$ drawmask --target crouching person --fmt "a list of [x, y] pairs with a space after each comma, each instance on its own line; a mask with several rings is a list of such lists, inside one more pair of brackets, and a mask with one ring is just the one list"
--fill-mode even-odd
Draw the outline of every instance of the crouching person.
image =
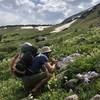
[[25, 43], [21, 45], [21, 51], [15, 55], [11, 61], [11, 70], [13, 74], [17, 77], [22, 78], [23, 76], [32, 75], [31, 70], [30, 72], [29, 66], [33, 65], [32, 64], [32, 62], [34, 58], [37, 54], [37, 48], [31, 45], [33, 44], [26, 42]]
[[52, 63], [52, 66], [49, 61], [49, 56], [51, 52], [51, 49], [47, 46], [46, 46], [41, 49], [41, 53], [36, 56], [33, 60], [32, 66], [30, 66], [30, 70], [32, 71], [33, 75], [31, 76], [24, 76], [22, 79], [25, 87], [30, 90], [33, 97], [34, 97], [36, 93], [40, 90], [41, 90], [42, 86], [43, 86], [49, 81], [52, 76], [51, 72], [54, 68], [55, 70], [55, 67], [56, 63]]

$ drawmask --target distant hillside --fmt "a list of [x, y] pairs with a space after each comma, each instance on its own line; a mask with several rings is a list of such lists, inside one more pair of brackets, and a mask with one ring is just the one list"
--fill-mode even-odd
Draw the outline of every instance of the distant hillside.
[[99, 18], [100, 12], [100, 4], [97, 5], [86, 10], [72, 16], [64, 20], [61, 24], [64, 24], [76, 19], [84, 20], [86, 17], [91, 16], [92, 18], [91, 14], [95, 12], [95, 16], [94, 14], [95, 18], [97, 15]]
[[35, 25], [31, 24], [27, 24], [29, 25], [10, 25], [0, 26], [0, 28], [3, 28], [8, 27], [6, 28], [15, 27], [22, 27], [26, 26], [24, 27], [30, 26], [34, 27], [43, 26], [53, 26], [50, 24], [42, 24], [44, 25], [38, 24], [39, 25], [35, 24], [37, 25], [33, 24]]
[[67, 30], [68, 31], [73, 31], [71, 30], [75, 31], [73, 30], [79, 30], [79, 28], [82, 29], [86, 29], [91, 28], [96, 26], [100, 26], [100, 4], [97, 5], [86, 10], [72, 16], [66, 19], [62, 22], [59, 24], [53, 26], [52, 29], [54, 29], [50, 32], [52, 33], [56, 33]]

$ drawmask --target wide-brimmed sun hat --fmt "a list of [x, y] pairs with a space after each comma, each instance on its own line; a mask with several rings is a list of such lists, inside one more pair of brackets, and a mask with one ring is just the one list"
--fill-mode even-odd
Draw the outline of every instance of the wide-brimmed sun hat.
[[52, 51], [49, 46], [45, 46], [41, 48], [40, 52], [43, 53], [47, 53]]

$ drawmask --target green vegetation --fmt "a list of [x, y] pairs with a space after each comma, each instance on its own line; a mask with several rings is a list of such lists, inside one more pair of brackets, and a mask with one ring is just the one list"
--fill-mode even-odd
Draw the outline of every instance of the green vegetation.
[[[58, 33], [50, 33], [50, 31], [54, 29], [53, 28], [49, 28], [44, 30], [45, 31], [39, 31], [34, 29], [28, 30], [23, 29], [23, 30], [18, 27], [16, 27], [5, 29], [1, 28], [0, 31], [1, 35], [0, 36], [0, 82], [0, 100], [19, 100], [27, 95], [24, 90], [23, 85], [20, 80], [16, 78], [11, 74], [10, 67], [10, 63], [9, 59], [15, 55], [19, 50], [21, 44], [25, 42], [25, 41], [30, 42], [38, 47], [40, 47], [44, 45], [49, 45], [53, 49], [52, 56], [58, 58], [58, 59], [64, 56], [70, 55], [71, 54], [77, 52], [84, 55], [73, 63], [69, 64], [65, 70], [61, 71], [54, 72], [54, 78], [48, 83], [50, 87], [51, 91], [48, 90], [47, 91], [45, 87], [42, 95], [38, 97], [39, 99], [40, 100], [64, 100], [65, 97], [73, 93], [71, 93], [65, 89], [63, 87], [66, 80], [66, 78], [71, 79], [75, 78], [75, 75], [79, 73], [86, 72], [92, 70], [96, 71], [96, 72], [100, 73], [100, 25], [99, 27], [100, 17], [98, 15], [100, 11], [97, 9], [98, 10], [92, 12], [85, 18], [77, 21], [68, 29]], [[79, 89], [79, 93], [78, 93], [80, 100], [88, 100], [96, 94], [100, 94], [100, 78], [97, 79], [93, 80], [92, 80], [90, 84], [84, 84], [81, 82], [78, 83], [76, 87]], [[42, 35], [47, 37], [47, 39], [43, 41], [35, 42], [35, 38]]]

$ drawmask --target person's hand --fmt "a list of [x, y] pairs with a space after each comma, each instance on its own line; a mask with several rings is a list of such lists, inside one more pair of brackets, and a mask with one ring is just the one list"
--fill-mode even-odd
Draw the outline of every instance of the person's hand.
[[54, 58], [52, 58], [51, 63], [56, 65], [58, 62], [59, 61]]

